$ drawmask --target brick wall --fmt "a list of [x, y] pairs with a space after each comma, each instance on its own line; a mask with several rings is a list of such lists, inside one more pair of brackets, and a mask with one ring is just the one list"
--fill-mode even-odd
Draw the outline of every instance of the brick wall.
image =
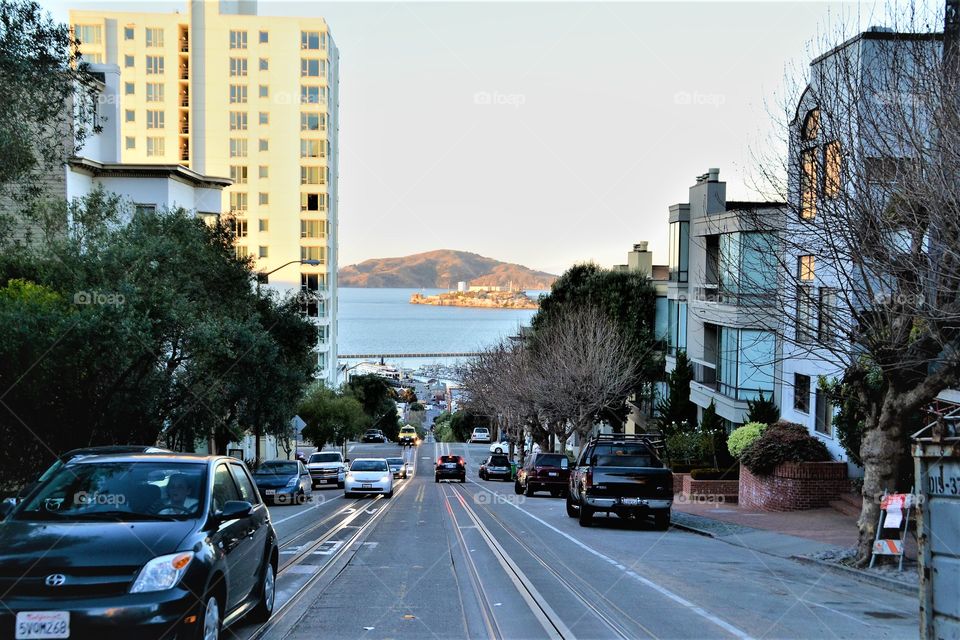
[[694, 480], [689, 474], [685, 474], [683, 478], [682, 495], [687, 498], [694, 496], [724, 496], [726, 501], [735, 501], [738, 495], [738, 480], [734, 479], [730, 480]]
[[673, 492], [675, 495], [683, 492], [684, 482], [684, 478], [688, 478], [690, 474], [678, 473], [673, 473]]
[[755, 476], [747, 469], [741, 465], [739, 484], [739, 503], [746, 508], [765, 511], [791, 511], [823, 507], [843, 493], [850, 492], [850, 484], [847, 474], [847, 464], [842, 462], [826, 462], [794, 463], [782, 463], [770, 476]]

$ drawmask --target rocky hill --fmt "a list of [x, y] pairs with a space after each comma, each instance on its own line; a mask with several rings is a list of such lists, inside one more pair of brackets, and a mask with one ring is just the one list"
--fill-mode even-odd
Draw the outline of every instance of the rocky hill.
[[373, 259], [344, 267], [339, 271], [339, 285], [346, 287], [426, 288], [454, 289], [461, 280], [473, 285], [512, 287], [519, 289], [548, 289], [558, 276], [530, 269], [521, 265], [507, 263], [468, 252], [449, 250], [438, 250], [402, 257]]

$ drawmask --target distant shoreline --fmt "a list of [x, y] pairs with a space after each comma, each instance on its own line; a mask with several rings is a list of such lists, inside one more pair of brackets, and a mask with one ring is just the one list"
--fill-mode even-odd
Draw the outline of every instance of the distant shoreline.
[[535, 310], [539, 308], [539, 304], [522, 291], [511, 292], [485, 291], [461, 292], [455, 291], [433, 295], [424, 295], [420, 293], [414, 293], [409, 300], [410, 304], [414, 304], [438, 306], [463, 307], [501, 309], [515, 309]]

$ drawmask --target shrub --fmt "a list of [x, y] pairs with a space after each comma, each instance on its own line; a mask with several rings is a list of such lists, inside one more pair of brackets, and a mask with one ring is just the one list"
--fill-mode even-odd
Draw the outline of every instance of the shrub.
[[696, 466], [695, 464], [687, 463], [678, 463], [670, 465], [671, 471], [676, 474], [690, 473]]
[[757, 422], [749, 422], [733, 431], [728, 438], [727, 443], [727, 447], [731, 455], [739, 459], [744, 449], [755, 441], [763, 432], [766, 429], [767, 425]]
[[757, 438], [741, 452], [740, 462], [756, 475], [768, 475], [780, 464], [786, 462], [815, 462], [832, 460], [829, 452], [823, 442], [808, 433], [805, 427], [798, 424], [781, 421], [770, 426]]
[[672, 463], [692, 463], [702, 461], [709, 446], [708, 439], [703, 434], [695, 432], [677, 432], [667, 437], [665, 441], [667, 456]]
[[690, 473], [692, 480], [734, 480], [739, 478], [739, 466], [735, 465], [726, 469], [706, 468], [695, 468]]

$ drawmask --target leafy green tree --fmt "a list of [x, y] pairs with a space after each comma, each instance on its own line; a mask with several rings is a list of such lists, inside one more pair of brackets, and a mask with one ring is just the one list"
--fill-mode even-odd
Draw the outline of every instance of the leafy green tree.
[[702, 410], [699, 429], [706, 439], [706, 452], [715, 468], [719, 469], [726, 468], [734, 463], [734, 459], [727, 448], [728, 435], [723, 418], [717, 414], [715, 403], [712, 399], [710, 405]]
[[310, 389], [301, 403], [297, 414], [307, 423], [302, 432], [304, 437], [320, 448], [329, 443], [341, 445], [350, 439], [356, 439], [364, 429], [368, 428], [370, 420], [359, 401], [351, 395], [330, 389], [324, 385], [318, 384]]
[[[654, 331], [656, 300], [656, 292], [648, 277], [636, 272], [623, 272], [604, 269], [594, 263], [576, 265], [567, 270], [553, 285], [549, 294], [541, 298], [540, 307], [531, 323], [535, 333], [559, 322], [567, 310], [595, 307], [601, 311], [618, 326], [635, 358], [642, 366], [638, 369], [635, 385], [635, 394], [641, 399], [652, 399], [653, 384], [663, 376], [663, 358]], [[618, 430], [622, 429], [628, 410], [625, 404], [621, 409], [605, 411], [602, 418], [608, 421]]]
[[359, 401], [364, 412], [370, 419], [370, 428], [380, 428], [389, 439], [395, 440], [399, 434], [400, 420], [397, 414], [397, 406], [394, 396], [394, 390], [382, 377], [372, 374], [364, 374], [350, 377], [344, 391]]
[[491, 428], [490, 419], [486, 416], [482, 416], [466, 410], [454, 412], [450, 421], [450, 428], [456, 441], [463, 442], [468, 441], [472, 434], [474, 428], [479, 427], [484, 427]]
[[746, 422], [758, 422], [764, 424], [774, 424], [780, 419], [780, 413], [779, 409], [772, 398], [766, 398], [762, 391], [758, 399], [747, 401], [748, 409], [746, 418]]
[[693, 369], [684, 350], [678, 350], [676, 357], [676, 364], [673, 370], [667, 375], [667, 393], [656, 406], [658, 416], [657, 420], [660, 430], [665, 434], [671, 434], [678, 431], [691, 431], [695, 429], [697, 424], [697, 406], [690, 399], [690, 384], [694, 376]]

